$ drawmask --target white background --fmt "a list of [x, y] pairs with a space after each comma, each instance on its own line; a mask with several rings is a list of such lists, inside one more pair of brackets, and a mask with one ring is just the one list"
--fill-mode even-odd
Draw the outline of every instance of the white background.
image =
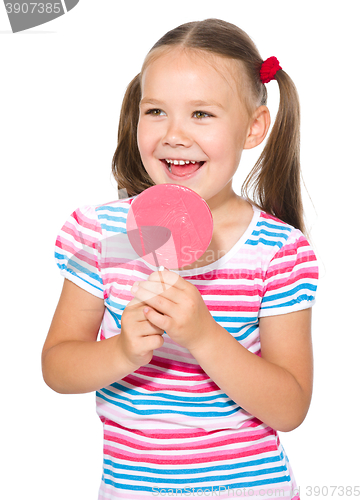
[[[16, 500], [32, 498], [39, 500], [96, 500], [101, 477], [102, 455], [102, 426], [95, 412], [95, 395], [59, 395], [47, 387], [42, 379], [40, 359], [41, 351], [63, 283], [53, 259], [54, 241], [68, 214], [81, 205], [103, 203], [117, 198], [116, 184], [111, 177], [111, 161], [116, 146], [119, 112], [126, 85], [138, 73], [147, 51], [167, 31], [185, 22], [217, 17], [238, 25], [254, 39], [264, 59], [274, 54], [296, 83], [302, 106], [302, 162], [304, 177], [311, 200], [305, 195], [307, 218], [313, 244], [319, 258], [321, 275], [317, 303], [314, 309], [315, 388], [310, 411], [304, 423], [296, 430], [281, 435], [304, 499], [308, 499], [308, 486], [361, 486], [360, 396], [361, 392], [360, 350], [362, 329], [359, 316], [361, 268], [361, 232], [359, 227], [361, 124], [361, 50], [359, 1], [254, 1], [139, 1], [135, 2], [83, 0], [69, 13], [49, 23], [21, 33], [12, 34], [4, 7], [0, 5], [0, 114], [2, 333], [1, 350], [1, 447], [6, 460], [1, 467], [1, 498]], [[245, 152], [235, 182], [236, 191], [259, 151]], [[268, 85], [271, 111], [275, 114], [278, 96], [276, 81]], [[344, 498], [340, 488], [333, 498]]]

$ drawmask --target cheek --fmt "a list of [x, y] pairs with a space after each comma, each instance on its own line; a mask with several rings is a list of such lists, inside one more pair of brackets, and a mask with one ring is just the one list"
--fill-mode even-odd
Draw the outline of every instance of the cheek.
[[140, 150], [142, 146], [143, 145], [144, 133], [144, 129], [142, 121], [139, 121], [137, 127], [137, 143]]
[[235, 152], [234, 135], [231, 135], [228, 131], [223, 128], [219, 128], [221, 129], [215, 130], [212, 134], [208, 134], [204, 137], [200, 136], [200, 142], [203, 146], [204, 151], [207, 153], [210, 158], [217, 162], [222, 161], [231, 154]]
[[145, 155], [150, 152], [151, 147], [152, 139], [149, 128], [146, 123], [141, 120], [140, 120], [138, 124], [137, 131], [137, 142], [138, 146], [141, 156]]

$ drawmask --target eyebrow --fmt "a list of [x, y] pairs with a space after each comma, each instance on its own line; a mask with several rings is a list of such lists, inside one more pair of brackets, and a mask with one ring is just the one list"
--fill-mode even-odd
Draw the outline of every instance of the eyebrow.
[[[198, 100], [192, 100], [194, 101], [189, 101], [188, 104], [189, 104], [196, 107], [202, 106], [200, 107], [206, 107], [215, 106], [225, 110], [224, 106], [216, 101], [212, 100], [208, 101]], [[140, 105], [144, 104], [148, 104], [159, 105], [161, 106], [165, 104], [163, 101], [160, 101], [156, 99], [153, 99], [145, 97], [140, 101]]]

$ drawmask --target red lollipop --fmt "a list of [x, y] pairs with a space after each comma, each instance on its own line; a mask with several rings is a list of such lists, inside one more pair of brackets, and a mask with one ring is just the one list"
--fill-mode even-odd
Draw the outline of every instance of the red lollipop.
[[213, 221], [211, 212], [207, 204], [197, 193], [186, 187], [174, 184], [161, 184], [150, 187], [137, 196], [132, 203], [127, 218], [127, 232], [130, 243], [136, 252], [147, 262], [157, 267], [163, 266], [169, 269], [176, 269], [192, 263], [202, 256], [210, 244], [213, 230]]

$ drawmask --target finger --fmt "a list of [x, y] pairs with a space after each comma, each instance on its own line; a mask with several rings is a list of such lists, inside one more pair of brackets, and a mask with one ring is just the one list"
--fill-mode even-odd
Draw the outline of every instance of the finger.
[[149, 322], [164, 331], [167, 329], [167, 325], [169, 324], [170, 319], [168, 316], [161, 314], [156, 310], [147, 306], [143, 309], [145, 316]]
[[151, 273], [148, 278], [148, 281], [160, 282], [164, 281], [165, 285], [179, 287], [177, 288], [181, 288], [182, 286], [181, 282], [184, 281], [177, 273], [164, 269], [166, 270], [160, 271], [161, 270]]
[[[141, 288], [145, 292], [147, 292], [147, 295], [144, 293], [142, 297], [147, 298], [150, 296], [153, 296], [163, 294], [166, 298], [171, 295], [166, 293], [171, 287], [170, 285], [166, 285], [161, 283], [157, 281], [149, 282], [151, 281], [143, 281], [139, 282], [135, 282], [131, 289], [131, 293], [135, 295], [136, 298], [141, 296], [137, 293]], [[167, 289], [163, 290], [163, 285], [166, 289], [167, 286]]]
[[177, 304], [160, 294], [155, 294], [141, 287], [137, 290], [137, 298], [143, 302], [145, 306], [149, 306], [155, 310], [159, 313], [163, 314], [172, 315], [172, 312], [177, 305]]
[[142, 308], [142, 313], [143, 319], [140, 323], [140, 332], [143, 337], [156, 334], [163, 335], [164, 331], [164, 330], [160, 328], [151, 322], [146, 317], [146, 315]]
[[154, 334], [146, 336], [143, 339], [144, 345], [144, 349], [147, 351], [154, 350], [161, 347], [163, 345], [164, 341], [164, 337], [160, 334]]
[[161, 271], [163, 271], [165, 269], [162, 265], [158, 270], [159, 276], [161, 280], [163, 291], [167, 290], [166, 289], [166, 286], [163, 279]]
[[131, 293], [135, 293], [135, 298], [164, 314], [171, 314], [177, 304], [180, 304], [185, 298], [185, 292], [171, 287], [166, 291], [161, 293], [161, 283], [157, 282], [147, 282], [141, 282], [137, 290], [133, 289]]
[[[127, 305], [125, 309], [125, 310], [128, 309], [132, 310], [132, 315], [133, 313], [134, 320], [140, 323], [149, 323], [143, 311], [144, 307], [149, 306], [147, 302], [136, 297], [134, 297]], [[147, 328], [147, 325], [145, 325], [145, 328]], [[158, 333], [160, 332], [155, 332]]]
[[134, 298], [127, 304], [126, 308], [133, 308], [133, 313], [134, 320], [138, 322], [140, 325], [142, 335], [145, 336], [152, 334], [163, 334], [163, 330], [149, 322], [144, 312], [144, 308], [147, 306], [150, 308], [145, 302], [140, 300], [136, 298]]
[[139, 297], [134, 296], [130, 302], [126, 305], [126, 308], [134, 308], [132, 309], [140, 308], [142, 311], [142, 306], [144, 306], [147, 304], [138, 298]]

